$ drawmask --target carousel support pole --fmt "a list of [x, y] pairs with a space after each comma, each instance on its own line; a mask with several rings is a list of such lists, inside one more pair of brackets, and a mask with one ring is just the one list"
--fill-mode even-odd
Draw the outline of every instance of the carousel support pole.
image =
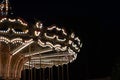
[[64, 80], [64, 68], [63, 70], [64, 66], [62, 64], [62, 80]]
[[58, 80], [59, 80], [60, 76], [59, 78], [59, 65], [58, 67]]
[[45, 69], [44, 67], [43, 70], [43, 80], [45, 80], [45, 71], [44, 73]]
[[40, 69], [40, 80], [42, 80], [41, 76], [42, 78], [41, 72], [41, 68], [42, 70], [41, 65], [41, 54], [39, 53], [40, 65], [39, 64], [40, 68], [39, 71]]
[[50, 66], [48, 69], [48, 80], [50, 80]]
[[70, 59], [68, 54], [67, 58], [68, 56], [68, 60], [67, 69], [67, 80], [69, 80], [69, 67]]
[[69, 80], [69, 64], [67, 64], [67, 80]]
[[53, 67], [51, 67], [51, 80], [54, 80], [53, 75]]
[[[36, 80], [36, 69], [34, 65], [34, 80]], [[35, 62], [34, 63], [35, 65]]]

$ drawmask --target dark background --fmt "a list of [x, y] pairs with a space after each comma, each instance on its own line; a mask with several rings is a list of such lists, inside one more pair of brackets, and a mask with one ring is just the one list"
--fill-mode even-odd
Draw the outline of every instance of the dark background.
[[120, 56], [118, 51], [117, 53], [118, 46], [117, 48], [118, 43], [119, 33], [118, 35], [120, 23], [119, 9], [118, 2], [106, 1], [101, 2], [97, 1], [82, 1], [80, 0], [80, 2], [74, 1], [56, 1], [30, 0], [10, 0], [12, 7], [14, 15], [16, 15], [23, 18], [27, 21], [31, 23], [35, 20], [41, 20], [45, 26], [49, 26], [53, 24], [57, 24], [56, 25], [65, 27], [67, 30], [71, 30], [75, 32], [81, 39], [83, 44], [83, 46], [80, 53], [78, 53], [78, 57], [77, 58], [73, 63], [69, 64], [69, 68], [70, 76], [71, 80], [96, 80], [100, 78], [102, 80], [110, 80], [111, 77], [114, 80], [119, 80], [119, 65], [120, 61], [119, 58]]

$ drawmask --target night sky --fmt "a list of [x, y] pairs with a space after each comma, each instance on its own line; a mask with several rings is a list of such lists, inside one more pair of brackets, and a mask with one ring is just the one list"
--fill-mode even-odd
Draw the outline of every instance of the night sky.
[[[69, 68], [70, 76], [71, 80], [91, 80], [95, 79], [96, 80], [99, 78], [107, 78], [105, 79], [100, 79], [103, 80], [110, 80], [109, 77], [115, 77], [112, 75], [116, 75], [119, 67], [120, 61], [120, 57], [119, 52], [117, 52], [118, 47], [116, 46], [118, 43], [119, 33], [118, 35], [120, 23], [119, 8], [117, 2], [102, 2], [82, 1], [78, 2], [66, 1], [56, 1], [52, 2], [51, 0], [50, 1], [32, 0], [10, 0], [12, 7], [14, 15], [24, 18], [27, 21], [31, 23], [35, 20], [41, 20], [45, 26], [49, 26], [53, 24], [57, 24], [56, 25], [65, 27], [66, 30], [70, 30], [75, 32], [81, 39], [83, 46], [80, 53], [78, 53], [78, 55], [77, 60], [70, 64]], [[120, 79], [115, 79], [118, 80]]]

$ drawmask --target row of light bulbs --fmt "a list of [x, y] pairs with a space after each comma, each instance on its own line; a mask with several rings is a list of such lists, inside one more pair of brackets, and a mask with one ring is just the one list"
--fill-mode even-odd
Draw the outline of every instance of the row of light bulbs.
[[4, 30], [0, 30], [0, 33], [7, 33], [11, 30], [10, 29], [9, 27], [6, 31]]
[[20, 32], [14, 31], [16, 30], [12, 28], [12, 31], [16, 34], [26, 34], [30, 31], [28, 30], [23, 31], [25, 32]]
[[24, 22], [20, 19], [13, 19], [7, 18], [3, 18], [0, 20], [0, 24], [1, 23], [5, 21], [14, 22], [18, 22], [24, 26], [28, 26], [28, 24]]
[[[71, 47], [73, 47], [78, 51], [76, 52], [80, 52], [80, 48], [82, 47], [82, 44], [79, 38], [74, 36], [76, 35], [73, 33], [72, 32], [71, 37], [73, 40], [78, 42], [76, 45], [73, 41], [69, 40], [69, 44], [73, 46]], [[77, 46], [78, 43], [79, 46]]]
[[19, 43], [23, 43], [23, 39], [19, 38], [17, 38], [10, 40], [8, 38], [4, 37], [0, 37], [0, 41], [3, 42], [7, 43], [5, 44], [12, 43], [12, 44]]
[[12, 29], [13, 33], [18, 34], [26, 34], [30, 31], [26, 30], [23, 32], [18, 32], [14, 30], [16, 29], [11, 28], [13, 29], [8, 28], [5, 32], [5, 30], [0, 30], [0, 33], [9, 33], [10, 29], [11, 31]]
[[24, 41], [24, 43], [22, 38], [15, 38], [11, 40], [7, 39], [9, 38], [3, 37], [1, 35], [0, 40], [1, 41], [6, 43], [6, 44], [10, 43], [14, 44], [15, 43], [22, 43], [22, 44], [31, 42], [32, 40], [33, 42], [33, 39], [27, 40]]
[[55, 26], [51, 26], [53, 27], [48, 27], [47, 30], [51, 30], [56, 29], [58, 31], [62, 31], [64, 35], [68, 36], [67, 35], [67, 34], [64, 29], [59, 28]]
[[44, 36], [47, 38], [51, 39], [55, 39], [55, 37], [58, 41], [62, 42], [66, 41], [65, 37], [64, 39], [58, 39], [60, 38], [56, 35], [50, 36], [47, 35], [47, 33], [44, 33]]
[[67, 50], [67, 46], [62, 47], [60, 44], [57, 44], [55, 45], [49, 42], [43, 43], [39, 38], [38, 43], [39, 45], [43, 47], [47, 47], [47, 46], [51, 48], [55, 48], [56, 50], [65, 51]]

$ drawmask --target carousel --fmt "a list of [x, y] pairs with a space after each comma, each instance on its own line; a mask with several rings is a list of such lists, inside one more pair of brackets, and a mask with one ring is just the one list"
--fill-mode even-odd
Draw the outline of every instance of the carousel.
[[[77, 58], [77, 53], [79, 53], [82, 46], [81, 40], [73, 33], [67, 33], [67, 31], [63, 28], [61, 28], [55, 25], [44, 27], [42, 23], [39, 21], [38, 21], [33, 25], [28, 24], [26, 21], [21, 18], [13, 18], [9, 16], [8, 18], [8, 16], [10, 8], [9, 5], [10, 4], [8, 0], [3, 0], [0, 5], [0, 14], [1, 12], [0, 19], [0, 79], [9, 80], [20, 80], [22, 72], [30, 69], [29, 80], [37, 80], [39, 79], [33, 79], [32, 75], [39, 75], [39, 74], [35, 74], [32, 72], [34, 67], [34, 69], [39, 69], [40, 77], [39, 80], [49, 80], [53, 80], [51, 76], [49, 75], [50, 76], [46, 79], [44, 79], [44, 73], [43, 75], [44, 69], [48, 68], [50, 70], [49, 73], [52, 72], [52, 68], [53, 66], [60, 67], [60, 65], [62, 69], [62, 66], [72, 62]], [[24, 80], [26, 80], [25, 77], [29, 75], [24, 74]]]

